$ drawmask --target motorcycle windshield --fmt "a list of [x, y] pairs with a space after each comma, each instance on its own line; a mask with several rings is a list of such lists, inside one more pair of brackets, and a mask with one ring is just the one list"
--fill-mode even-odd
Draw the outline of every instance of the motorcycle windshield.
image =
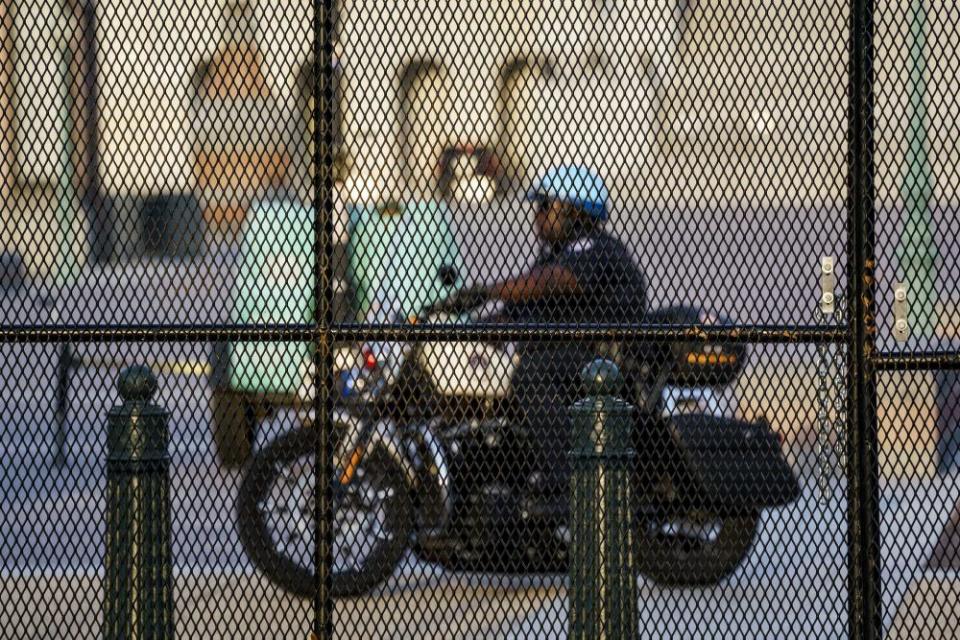
[[350, 210], [350, 227], [348, 244], [349, 272], [355, 294], [359, 321], [389, 322], [396, 317], [405, 318], [446, 297], [463, 284], [462, 275], [465, 271], [448, 208], [439, 202], [415, 202], [394, 208], [367, 206], [352, 206]]

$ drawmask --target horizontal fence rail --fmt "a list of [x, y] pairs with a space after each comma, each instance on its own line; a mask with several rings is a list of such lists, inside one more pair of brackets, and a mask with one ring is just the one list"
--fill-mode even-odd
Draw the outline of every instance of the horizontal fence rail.
[[805, 327], [760, 326], [652, 325], [639, 324], [593, 325], [539, 323], [528, 325], [469, 325], [453, 327], [446, 325], [387, 325], [336, 324], [325, 330], [306, 325], [219, 326], [83, 326], [49, 327], [45, 326], [0, 328], [0, 342], [18, 343], [69, 342], [208, 342], [212, 341], [265, 342], [307, 341], [327, 335], [333, 341], [397, 341], [426, 342], [439, 340], [530, 341], [548, 342], [620, 340], [642, 342], [661, 341], [665, 342], [708, 341], [767, 344], [840, 343], [849, 339], [845, 329], [813, 326]]
[[943, 352], [941, 353], [883, 353], [875, 355], [870, 359], [873, 367], [879, 371], [898, 371], [949, 370], [953, 371], [960, 370], [960, 352]]

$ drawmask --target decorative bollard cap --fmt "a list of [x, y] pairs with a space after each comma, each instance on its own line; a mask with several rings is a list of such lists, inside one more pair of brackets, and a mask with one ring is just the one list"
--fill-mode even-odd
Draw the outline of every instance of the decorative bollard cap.
[[587, 365], [581, 372], [581, 380], [587, 395], [595, 397], [604, 396], [614, 396], [619, 394], [623, 386], [623, 379], [618, 367], [610, 360], [599, 358]]
[[124, 369], [117, 378], [117, 386], [122, 402], [108, 411], [107, 457], [108, 469], [142, 468], [137, 466], [129, 468], [130, 464], [139, 464], [149, 461], [167, 461], [167, 447], [169, 438], [168, 423], [168, 412], [150, 402], [158, 387], [157, 379], [148, 366], [136, 365]]
[[630, 453], [632, 449], [631, 443], [633, 406], [620, 397], [624, 387], [622, 375], [614, 362], [600, 358], [585, 366], [580, 374], [585, 396], [569, 408], [572, 422], [572, 455], [576, 458], [596, 460], [596, 456], [616, 456]]
[[134, 365], [125, 369], [119, 374], [117, 383], [119, 394], [125, 402], [148, 403], [157, 389], [157, 380], [150, 368], [142, 365]]

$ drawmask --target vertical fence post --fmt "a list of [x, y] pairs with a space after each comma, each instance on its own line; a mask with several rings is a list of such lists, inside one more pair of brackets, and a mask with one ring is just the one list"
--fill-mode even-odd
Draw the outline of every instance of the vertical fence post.
[[876, 333], [874, 287], [875, 252], [874, 181], [874, 45], [874, 0], [852, 0], [849, 45], [848, 162], [848, 220], [847, 255], [848, 297], [851, 344], [849, 350], [851, 356], [848, 395], [852, 417], [847, 449], [849, 487], [848, 506], [848, 620], [850, 637], [856, 639], [879, 639], [882, 624], [881, 615], [878, 436], [876, 409], [875, 346]]
[[333, 637], [333, 606], [331, 592], [333, 497], [332, 491], [333, 461], [331, 444], [333, 355], [331, 340], [333, 284], [333, 159], [334, 85], [333, 55], [335, 8], [335, 0], [313, 0], [313, 39], [314, 77], [312, 81], [313, 108], [312, 165], [314, 223], [314, 276], [313, 285], [315, 336], [313, 355], [314, 413], [316, 417], [316, 428], [314, 504], [315, 538], [314, 561], [316, 581], [313, 602], [313, 626], [311, 636], [313, 640], [327, 640]]
[[574, 640], [637, 637], [638, 623], [631, 476], [636, 454], [631, 445], [632, 406], [616, 396], [622, 389], [622, 380], [616, 365], [600, 358], [587, 366], [581, 374], [587, 396], [571, 407], [573, 434], [570, 458], [573, 474], [571, 496], [571, 524], [569, 637]]
[[166, 640], [174, 637], [171, 527], [168, 442], [168, 412], [150, 402], [158, 383], [148, 367], [135, 366], [125, 369], [118, 377], [118, 390], [124, 402], [108, 411], [106, 539], [103, 636], [105, 640]]

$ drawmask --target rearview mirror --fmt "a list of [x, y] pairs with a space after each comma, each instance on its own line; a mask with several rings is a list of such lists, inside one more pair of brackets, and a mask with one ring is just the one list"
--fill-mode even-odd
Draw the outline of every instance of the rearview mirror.
[[453, 287], [456, 285], [458, 278], [458, 273], [456, 269], [449, 265], [442, 265], [439, 269], [438, 273], [440, 282], [444, 287]]

